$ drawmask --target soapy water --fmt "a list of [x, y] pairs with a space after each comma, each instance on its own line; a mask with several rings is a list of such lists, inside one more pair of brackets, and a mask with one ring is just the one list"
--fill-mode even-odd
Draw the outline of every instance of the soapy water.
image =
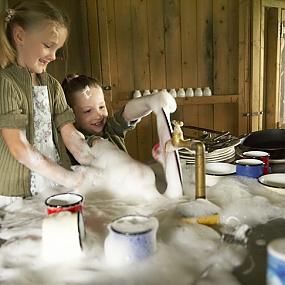
[[[34, 197], [32, 199], [20, 200], [4, 208], [2, 212], [1, 229], [0, 237], [3, 241], [0, 251], [0, 283], [5, 285], [16, 284], [100, 284], [225, 284], [240, 284], [232, 273], [233, 269], [242, 263], [246, 254], [246, 248], [238, 243], [228, 243], [223, 240], [223, 234], [238, 234], [237, 239], [246, 238], [246, 234], [243, 230], [279, 217], [284, 217], [285, 197], [270, 192], [263, 188], [255, 179], [235, 176], [231, 177], [226, 177], [215, 185], [207, 189], [207, 199], [220, 209], [221, 226], [212, 228], [204, 225], [194, 224], [181, 224], [176, 209], [178, 204], [194, 200], [195, 186], [192, 179], [194, 170], [191, 166], [183, 166], [185, 196], [177, 200], [165, 199], [156, 199], [152, 201], [129, 200], [115, 198], [102, 192], [89, 193], [84, 197], [83, 210], [86, 232], [86, 239], [83, 244], [83, 257], [76, 260], [68, 260], [64, 263], [47, 263], [41, 259], [41, 246], [42, 224], [43, 220], [46, 216], [46, 207], [41, 199]], [[155, 216], [159, 221], [159, 228], [157, 234], [157, 252], [149, 258], [137, 263], [114, 268], [107, 264], [104, 258], [104, 241], [108, 233], [106, 227], [113, 219], [130, 214], [148, 215]]]

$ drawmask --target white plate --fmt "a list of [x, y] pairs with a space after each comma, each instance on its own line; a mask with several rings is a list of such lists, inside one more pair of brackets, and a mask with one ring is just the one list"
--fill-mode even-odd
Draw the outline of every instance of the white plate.
[[263, 175], [257, 179], [262, 184], [266, 186], [269, 186], [275, 188], [283, 188], [285, 192], [285, 173], [275, 173], [271, 174]]
[[[224, 153], [228, 151], [234, 147], [227, 147], [225, 148], [217, 149], [217, 150], [210, 152], [205, 151], [205, 154], [210, 156], [213, 155], [213, 156]], [[184, 149], [180, 149], [179, 152], [180, 153], [184, 155], [193, 156], [195, 155], [195, 151]]]
[[236, 166], [232, 164], [223, 162], [216, 162], [212, 163], [206, 163], [205, 168], [206, 174], [221, 176], [228, 175], [236, 173]]
[[[230, 157], [235, 155], [235, 150], [233, 149], [227, 152], [228, 153], [223, 154], [213, 157], [207, 157], [209, 156], [205, 155], [206, 160], [209, 161], [222, 160], [220, 159], [224, 160], [224, 158]], [[181, 159], [192, 160], [194, 161], [195, 160], [195, 156], [188, 156], [180, 155], [180, 157]]]
[[264, 185], [265, 189], [275, 192], [282, 195], [285, 195], [285, 173], [272, 173], [274, 174], [269, 174], [261, 176], [258, 178], [258, 182]]
[[[236, 142], [232, 142], [232, 144], [226, 147], [217, 149], [211, 152], [205, 151], [206, 154], [210, 156], [214, 155], [213, 156], [224, 153], [230, 150], [230, 149], [234, 149], [234, 147], [240, 144], [240, 140], [236, 140]], [[194, 156], [195, 155], [195, 151], [183, 148], [179, 150], [179, 153], [185, 155], [190, 155]]]
[[[235, 149], [233, 148], [227, 148], [229, 149], [225, 150], [221, 153], [205, 153], [205, 156], [207, 159], [212, 158], [217, 158], [221, 157], [226, 156], [235, 152]], [[194, 160], [195, 154], [191, 154], [187, 153], [189, 154], [179, 152], [180, 158], [192, 159], [193, 158]]]
[[[234, 159], [235, 155], [235, 152], [234, 152], [231, 154], [226, 156], [222, 156], [217, 158], [206, 158], [206, 163], [214, 162], [218, 162], [229, 161], [233, 159]], [[190, 164], [194, 164], [195, 162], [195, 158], [191, 158], [193, 159], [183, 159], [186, 163]]]

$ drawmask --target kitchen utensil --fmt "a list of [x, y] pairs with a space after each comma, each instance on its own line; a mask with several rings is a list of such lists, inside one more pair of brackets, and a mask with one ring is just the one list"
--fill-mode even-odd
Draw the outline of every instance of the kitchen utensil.
[[259, 150], [264, 151], [269, 153], [271, 159], [284, 159], [285, 157], [285, 129], [267, 129], [269, 130], [264, 130], [253, 132], [249, 134], [246, 136], [241, 144], [244, 148], [243, 151], [255, 150]]

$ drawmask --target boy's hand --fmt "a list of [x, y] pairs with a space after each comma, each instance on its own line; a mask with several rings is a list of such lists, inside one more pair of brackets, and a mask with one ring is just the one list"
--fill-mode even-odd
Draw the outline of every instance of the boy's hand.
[[152, 111], [156, 113], [160, 111], [163, 107], [167, 112], [167, 110], [171, 113], [175, 112], [177, 105], [175, 100], [171, 94], [165, 91], [161, 91], [151, 96], [149, 96], [150, 101], [149, 104]]

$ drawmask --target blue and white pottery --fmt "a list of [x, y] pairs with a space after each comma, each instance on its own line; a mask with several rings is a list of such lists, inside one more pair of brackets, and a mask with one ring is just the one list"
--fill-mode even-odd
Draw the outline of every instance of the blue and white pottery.
[[279, 285], [285, 284], [285, 239], [283, 238], [279, 238], [270, 242], [267, 247], [267, 265], [266, 284], [271, 285]]
[[245, 176], [249, 177], [256, 178], [260, 177], [263, 173], [264, 164], [261, 160], [255, 159], [241, 159], [236, 161], [236, 174], [241, 176]]
[[112, 265], [119, 266], [143, 260], [152, 255], [156, 250], [156, 235], [158, 227], [158, 220], [154, 217], [150, 217], [138, 215], [129, 215], [118, 218], [108, 225], [109, 233], [104, 242], [104, 250], [106, 262]]

